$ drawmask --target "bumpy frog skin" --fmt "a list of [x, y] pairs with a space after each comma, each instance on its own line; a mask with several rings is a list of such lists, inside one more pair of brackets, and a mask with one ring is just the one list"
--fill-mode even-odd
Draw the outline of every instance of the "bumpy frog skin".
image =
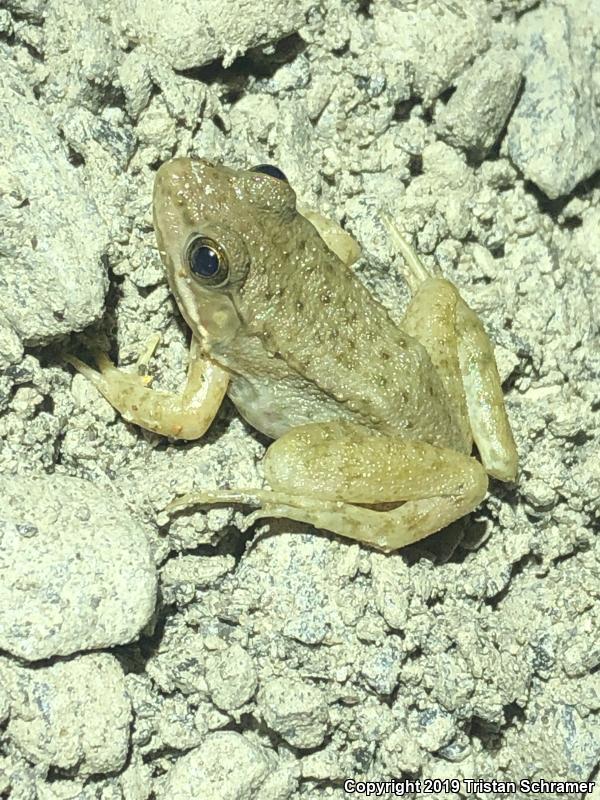
[[[263, 517], [283, 517], [307, 523], [390, 552], [431, 534], [474, 509], [486, 495], [489, 474], [506, 482], [516, 478], [517, 459], [492, 348], [480, 321], [449, 281], [429, 274], [389, 220], [388, 228], [406, 263], [406, 277], [413, 296], [401, 325], [396, 325], [348, 267], [361, 251], [348, 234], [314, 212], [299, 212], [292, 188], [285, 179], [257, 171], [239, 171], [205, 161], [177, 158], [162, 165], [155, 178], [154, 220], [159, 249], [173, 294], [193, 334], [186, 387], [180, 395], [150, 390], [147, 379], [118, 370], [104, 355], [99, 358], [99, 372], [71, 358], [127, 420], [167, 436], [188, 439], [201, 438], [216, 414], [226, 391], [248, 423], [275, 440], [265, 456], [265, 472], [270, 488], [214, 491], [183, 497], [174, 506], [230, 502], [256, 506], [248, 521]], [[482, 463], [470, 456], [475, 441]]]

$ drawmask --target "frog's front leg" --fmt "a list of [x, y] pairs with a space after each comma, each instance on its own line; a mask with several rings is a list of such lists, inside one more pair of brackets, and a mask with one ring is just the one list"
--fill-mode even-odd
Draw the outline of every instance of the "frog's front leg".
[[301, 204], [297, 204], [299, 213], [313, 225], [329, 249], [335, 253], [346, 266], [350, 266], [361, 257], [361, 247], [352, 236], [336, 222], [328, 217]]
[[383, 436], [349, 422], [312, 423], [292, 430], [271, 445], [265, 457], [265, 473], [272, 490], [219, 491], [189, 495], [172, 503], [170, 508], [182, 508], [196, 503], [235, 502], [261, 506], [250, 515], [249, 522], [261, 517], [283, 517], [310, 524], [387, 551], [396, 550], [434, 533], [473, 510], [485, 496], [488, 482], [486, 472], [478, 461], [466, 455], [419, 441]]
[[116, 367], [104, 352], [96, 355], [99, 370], [95, 370], [74, 356], [68, 356], [66, 360], [91, 381], [112, 406], [128, 421], [165, 436], [182, 439], [195, 439], [201, 437], [209, 427], [220, 406], [228, 385], [228, 374], [213, 362], [203, 357], [198, 340], [192, 339], [186, 383], [181, 393], [156, 391], [149, 388], [150, 377], [126, 372]]

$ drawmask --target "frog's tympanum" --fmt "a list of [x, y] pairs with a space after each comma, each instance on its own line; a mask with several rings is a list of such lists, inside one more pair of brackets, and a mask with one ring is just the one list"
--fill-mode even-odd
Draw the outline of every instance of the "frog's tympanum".
[[[388, 228], [404, 259], [412, 299], [399, 326], [348, 267], [361, 251], [349, 235], [316, 213], [298, 209], [294, 192], [279, 169], [265, 165], [245, 172], [199, 160], [175, 158], [158, 169], [154, 191], [154, 220], [159, 250], [173, 294], [193, 334], [187, 381], [181, 394], [153, 391], [146, 378], [120, 371], [103, 355], [97, 372], [76, 359], [71, 360], [127, 420], [170, 437], [194, 439], [204, 435], [226, 392], [249, 424], [275, 440], [265, 456], [265, 474], [270, 488], [211, 491], [188, 496], [175, 504], [243, 503], [257, 508], [249, 517], [283, 517], [304, 522], [389, 552], [432, 534], [475, 508], [487, 494], [488, 474], [507, 482], [516, 479], [517, 455], [505, 408], [493, 349], [480, 321], [449, 281], [429, 273], [389, 220]], [[475, 442], [482, 463], [470, 455]]]

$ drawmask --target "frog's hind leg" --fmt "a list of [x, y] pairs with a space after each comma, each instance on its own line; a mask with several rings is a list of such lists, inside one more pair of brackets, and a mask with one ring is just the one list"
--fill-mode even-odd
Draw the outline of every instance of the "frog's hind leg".
[[[129, 373], [116, 367], [104, 352], [95, 354], [98, 370], [94, 369], [74, 356], [66, 355], [66, 361], [88, 378], [106, 399], [128, 421], [162, 435], [182, 439], [197, 439], [206, 432], [218, 410], [228, 385], [228, 374], [214, 363], [202, 356], [197, 340], [192, 339], [186, 383], [181, 393], [163, 392], [149, 388], [150, 378], [147, 374]], [[138, 366], [145, 368], [159, 341], [154, 336], [138, 361]]]
[[426, 537], [473, 510], [485, 496], [488, 478], [481, 464], [473, 458], [455, 451], [397, 437], [382, 436], [346, 421], [310, 424], [293, 429], [271, 445], [265, 458], [265, 472], [272, 490], [213, 491], [196, 493], [182, 498], [171, 504], [170, 511], [195, 504], [238, 503], [260, 506], [248, 517], [248, 523], [263, 517], [283, 517], [310, 524], [386, 551], [398, 549]]
[[518, 469], [518, 454], [505, 407], [501, 383], [495, 359], [492, 345], [479, 318], [460, 297], [457, 307], [458, 348], [462, 377], [472, 431], [481, 459], [489, 474], [503, 481], [515, 481]]
[[405, 331], [419, 340], [425, 347], [444, 384], [461, 429], [467, 449], [470, 435], [474, 439], [483, 463], [488, 473], [502, 480], [514, 480], [516, 476], [518, 457], [504, 403], [503, 393], [491, 343], [478, 316], [465, 302], [454, 285], [446, 279], [430, 275], [412, 248], [404, 239], [391, 219], [385, 215], [384, 220], [396, 245], [404, 258], [406, 279], [414, 295], [401, 325]]

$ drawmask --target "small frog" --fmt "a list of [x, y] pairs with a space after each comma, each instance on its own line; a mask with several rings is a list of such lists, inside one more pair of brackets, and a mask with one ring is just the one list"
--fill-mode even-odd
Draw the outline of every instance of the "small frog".
[[[517, 455], [505, 408], [493, 349], [481, 323], [450, 281], [429, 273], [389, 219], [387, 225], [403, 257], [412, 299], [399, 326], [348, 267], [361, 251], [347, 233], [315, 212], [299, 210], [294, 192], [280, 169], [265, 164], [245, 172], [200, 159], [176, 158], [159, 167], [154, 185], [154, 226], [170, 287], [192, 334], [187, 382], [181, 394], [150, 390], [147, 378], [119, 370], [102, 354], [98, 372], [74, 358], [69, 359], [127, 420], [167, 436], [191, 440], [202, 436], [210, 425], [226, 392], [248, 423], [275, 440], [265, 455], [265, 474], [270, 488], [202, 492], [185, 497], [174, 506], [231, 502], [257, 507], [249, 518], [283, 517], [307, 523], [389, 552], [432, 534], [475, 508], [486, 495], [489, 474], [506, 482], [516, 479]], [[470, 456], [475, 441], [482, 463]]]

